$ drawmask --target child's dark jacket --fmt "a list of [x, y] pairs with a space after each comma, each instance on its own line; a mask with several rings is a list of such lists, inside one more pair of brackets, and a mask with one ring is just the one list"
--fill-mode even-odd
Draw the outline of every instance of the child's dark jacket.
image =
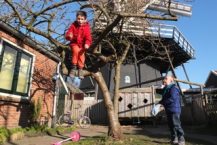
[[159, 103], [163, 105], [165, 109], [166, 113], [181, 113], [180, 97], [180, 92], [178, 88], [177, 88], [175, 84], [171, 84], [163, 88], [162, 100]]
[[[73, 45], [77, 45], [81, 48], [84, 48], [85, 43], [86, 44], [90, 46], [92, 42], [92, 39], [90, 29], [89, 23], [88, 22], [84, 23], [86, 24], [80, 25], [75, 21], [75, 22], [71, 24], [71, 25], [66, 33], [66, 39], [70, 41], [70, 46], [72, 47]], [[69, 36], [71, 33], [73, 36], [73, 37], [71, 40]]]

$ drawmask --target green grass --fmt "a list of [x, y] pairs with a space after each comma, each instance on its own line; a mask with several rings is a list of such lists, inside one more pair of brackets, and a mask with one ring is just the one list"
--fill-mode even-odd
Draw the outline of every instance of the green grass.
[[[106, 137], [102, 136], [91, 137], [83, 139], [77, 142], [69, 142], [65, 144], [68, 145], [160, 145], [170, 145], [169, 140], [168, 138], [164, 137], [151, 137], [143, 135], [125, 135], [124, 139], [120, 141], [116, 141], [116, 142], [111, 140]], [[191, 142], [186, 142], [186, 145], [206, 145], [206, 143], [199, 142], [193, 141]], [[207, 145], [210, 145], [208, 142]]]

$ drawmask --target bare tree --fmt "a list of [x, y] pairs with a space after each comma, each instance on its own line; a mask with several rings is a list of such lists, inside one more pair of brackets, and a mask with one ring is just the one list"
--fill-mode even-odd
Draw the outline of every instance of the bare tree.
[[[90, 75], [95, 79], [103, 93], [105, 105], [107, 109], [109, 121], [109, 128], [108, 135], [118, 140], [122, 138], [121, 126], [118, 119], [118, 100], [120, 84], [120, 79], [121, 75], [120, 72], [122, 64], [128, 61], [135, 61], [136, 57], [133, 52], [137, 49], [142, 49], [142, 51], [149, 51], [147, 56], [137, 61], [143, 61], [147, 59], [157, 58], [165, 60], [165, 52], [158, 45], [155, 38], [145, 37], [143, 29], [147, 27], [154, 20], [177, 20], [177, 17], [171, 14], [167, 15], [152, 14], [150, 11], [146, 11], [147, 8], [157, 0], [133, 0], [129, 1], [125, 0], [99, 0], [101, 1], [93, 0], [61, 0], [57, 1], [49, 0], [3, 0], [0, 4], [0, 9], [1, 13], [0, 15], [1, 21], [11, 25], [18, 30], [23, 32], [37, 42], [37, 45], [40, 45], [50, 50], [57, 52], [64, 59], [66, 50], [69, 48], [64, 38], [65, 31], [74, 18], [72, 17], [77, 9], [86, 9], [91, 17], [89, 20], [94, 23], [93, 28], [94, 42], [90, 50], [87, 54], [92, 63], [88, 65], [85, 74], [86, 76]], [[115, 72], [115, 85], [113, 97], [111, 95], [101, 72], [99, 68], [108, 63], [114, 64]], [[143, 45], [145, 41], [149, 41], [152, 49], [146, 50]], [[68, 73], [66, 67], [63, 65], [64, 73]]]

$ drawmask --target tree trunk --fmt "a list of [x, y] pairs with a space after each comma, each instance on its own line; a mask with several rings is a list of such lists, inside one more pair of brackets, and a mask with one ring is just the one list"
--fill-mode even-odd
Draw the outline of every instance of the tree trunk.
[[116, 62], [115, 70], [114, 85], [114, 101], [113, 99], [115, 113], [117, 116], [118, 117], [119, 100], [119, 92], [120, 84], [121, 72], [121, 68], [122, 64], [125, 59], [128, 52], [130, 48], [130, 43], [126, 42], [128, 43], [125, 42], [126, 47], [125, 48], [122, 55], [121, 56]]
[[105, 106], [107, 110], [109, 122], [108, 135], [108, 136], [113, 138], [115, 140], [120, 140], [122, 137], [122, 133], [121, 126], [119, 122], [118, 117], [115, 113], [114, 107], [111, 99], [110, 93], [107, 86], [105, 81], [103, 77], [101, 72], [96, 72], [98, 73], [92, 73], [92, 75], [95, 79], [99, 86], [103, 94], [105, 105]]
[[118, 98], [119, 100], [119, 95], [120, 81], [121, 66], [120, 62], [119, 64], [118, 62], [115, 67], [115, 71], [114, 84], [114, 97], [113, 101], [115, 113], [118, 117], [118, 111], [119, 106], [118, 102], [119, 104]]

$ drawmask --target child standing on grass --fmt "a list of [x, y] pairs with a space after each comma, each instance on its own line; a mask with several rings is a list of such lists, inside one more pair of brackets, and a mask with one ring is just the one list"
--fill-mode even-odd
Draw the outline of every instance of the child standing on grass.
[[72, 67], [69, 74], [70, 77], [74, 77], [77, 70], [78, 70], [78, 77], [82, 79], [84, 78], [83, 74], [83, 70], [85, 61], [85, 53], [86, 51], [90, 46], [92, 42], [90, 27], [89, 23], [87, 21], [87, 15], [85, 11], [78, 11], [76, 15], [76, 21], [72, 23], [67, 32], [66, 33], [66, 39], [70, 41], [70, 45], [72, 52]]
[[171, 138], [171, 144], [181, 145], [185, 145], [184, 132], [182, 128], [180, 119], [181, 111], [180, 92], [178, 88], [176, 86], [174, 82], [174, 77], [172, 76], [166, 76], [163, 81], [163, 83], [165, 86], [163, 89], [162, 99], [159, 103], [163, 105], [164, 106], [167, 118], [168, 125], [170, 130]]

